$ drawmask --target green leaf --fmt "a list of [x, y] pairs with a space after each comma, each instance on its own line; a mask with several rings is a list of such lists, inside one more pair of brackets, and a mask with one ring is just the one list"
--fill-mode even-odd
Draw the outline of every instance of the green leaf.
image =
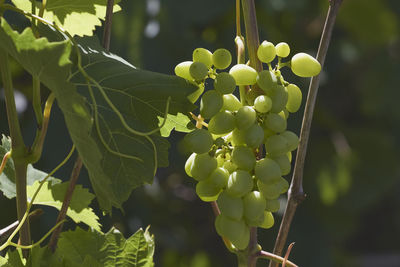
[[[3, 171], [0, 175], [0, 189], [7, 198], [11, 199], [16, 197], [15, 173], [15, 170], [12, 158], [9, 158]], [[32, 185], [35, 181], [39, 181], [43, 179], [47, 176], [47, 173], [41, 171], [36, 169], [30, 164], [29, 164], [27, 168], [27, 184]], [[11, 139], [3, 135], [2, 138], [2, 143], [0, 146], [0, 158], [2, 159], [7, 152], [11, 150]], [[47, 180], [51, 181], [58, 180], [51, 177]]]
[[[35, 39], [31, 30], [27, 29], [21, 34], [12, 30], [6, 22], [2, 20], [0, 32], [0, 47], [9, 53], [28, 71], [39, 78], [55, 95], [57, 102], [63, 113], [71, 137], [89, 173], [89, 177], [100, 205], [103, 210], [110, 212], [112, 206], [120, 208], [122, 203], [127, 200], [132, 190], [141, 185], [152, 182], [156, 165], [154, 159], [154, 152], [152, 143], [145, 137], [133, 134], [123, 127], [119, 118], [106, 102], [100, 92], [101, 88], [119, 110], [129, 126], [139, 131], [149, 131], [157, 128], [159, 123], [158, 116], [164, 116], [167, 100], [171, 96], [170, 114], [175, 116], [178, 112], [187, 113], [193, 109], [194, 105], [188, 101], [187, 96], [197, 89], [182, 78], [137, 69], [123, 59], [117, 56], [104, 51], [96, 40], [87, 38], [78, 39], [83, 59], [83, 66], [85, 70], [101, 87], [91, 86], [96, 102], [95, 106], [93, 99], [89, 96], [87, 82], [80, 72], [75, 69], [71, 71], [72, 64], [69, 59], [70, 53], [70, 43], [66, 41], [56, 42], [48, 42], [46, 38]], [[158, 166], [166, 166], [168, 162], [168, 142], [157, 133], [150, 136], [156, 146]], [[98, 109], [99, 124], [93, 125], [94, 106]]]
[[[98, 231], [101, 231], [100, 224], [97, 216], [89, 206], [94, 197], [94, 195], [80, 185], [76, 185], [67, 211], [67, 215], [77, 223], [81, 222]], [[63, 202], [64, 197], [69, 185], [69, 182], [59, 183], [52, 183], [47, 180], [42, 187], [34, 201], [34, 204], [41, 205], [50, 206], [60, 210]], [[29, 200], [31, 199], [39, 186], [39, 182], [36, 182], [32, 185], [27, 187], [27, 193]]]
[[[107, 0], [68, 0], [67, 4], [64, 0], [48, 0], [44, 11], [43, 18], [54, 23], [69, 32], [72, 36], [76, 35], [81, 36], [88, 35], [92, 36], [96, 26], [101, 26], [101, 20], [105, 19]], [[27, 12], [32, 13], [32, 5], [30, 0], [12, 0], [15, 6]], [[116, 12], [121, 10], [120, 6], [116, 3], [120, 1], [115, 1], [113, 11]], [[36, 15], [38, 15], [41, 2], [36, 1]]]
[[[193, 130], [193, 128], [188, 127], [188, 123], [189, 125], [191, 120], [190, 121], [189, 117], [181, 113], [176, 114], [178, 115], [174, 115], [168, 114], [168, 115], [167, 119], [164, 125], [161, 129], [160, 132], [163, 137], [169, 137], [170, 134], [172, 130], [174, 130], [180, 132], [185, 132], [185, 133], [189, 132]], [[159, 125], [161, 125], [164, 119], [163, 117], [158, 116], [159, 121]]]
[[154, 240], [152, 235], [147, 231], [140, 229], [133, 235], [126, 240], [119, 231], [115, 229], [111, 229], [108, 233], [104, 234], [93, 231], [85, 231], [78, 227], [74, 231], [70, 231], [62, 233], [58, 242], [58, 247], [56, 251], [56, 256], [66, 262], [68, 266], [79, 266], [83, 261], [92, 262], [92, 261], [102, 264], [98, 266], [113, 266], [150, 267], [154, 266], [153, 262], [154, 248]]

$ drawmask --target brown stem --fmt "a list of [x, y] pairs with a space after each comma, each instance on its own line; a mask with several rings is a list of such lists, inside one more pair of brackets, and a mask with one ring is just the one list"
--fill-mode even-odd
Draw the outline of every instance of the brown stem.
[[113, 12], [114, 0], [108, 0], [107, 3], [106, 15], [105, 22], [103, 38], [103, 47], [108, 51], [109, 51], [110, 45], [111, 32], [112, 24], [112, 18]]
[[[278, 265], [281, 263], [283, 263], [285, 259], [279, 256], [272, 253], [271, 253], [264, 251], [260, 251], [255, 254], [255, 257], [268, 259], [277, 264]], [[298, 267], [297, 265], [292, 262], [288, 260], [286, 260], [286, 266], [294, 267]]]
[[[70, 180], [68, 188], [64, 197], [63, 203], [57, 218], [56, 223], [57, 224], [65, 220], [66, 215], [75, 187], [77, 180], [79, 176], [82, 165], [82, 161], [79, 155], [75, 162], [73, 170], [71, 174]], [[57, 243], [59, 235], [60, 234], [62, 229], [63, 223], [61, 223], [53, 232], [50, 239], [49, 244], [50, 249], [54, 252], [57, 246]]]
[[[320, 74], [317, 76], [312, 78], [310, 83], [306, 105], [302, 125], [300, 136], [300, 143], [298, 148], [294, 170], [290, 187], [288, 193], [288, 201], [276, 241], [273, 253], [277, 255], [281, 255], [286, 242], [292, 220], [298, 205], [304, 200], [305, 196], [303, 189], [303, 177], [304, 165], [307, 147], [314, 108], [319, 85]], [[342, 0], [331, 0], [326, 19], [320, 42], [317, 55], [317, 59], [323, 67], [330, 41], [337, 14]], [[276, 267], [279, 265], [271, 261], [269, 267]]]

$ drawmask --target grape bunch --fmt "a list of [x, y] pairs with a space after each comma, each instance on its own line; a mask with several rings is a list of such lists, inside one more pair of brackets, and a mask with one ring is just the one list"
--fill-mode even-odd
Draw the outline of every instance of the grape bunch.
[[[182, 62], [175, 67], [175, 74], [198, 85], [200, 89], [192, 98], [192, 102], [201, 95], [197, 128], [185, 136], [184, 141], [192, 153], [186, 161], [185, 170], [188, 175], [197, 181], [196, 192], [200, 199], [207, 202], [216, 201], [221, 212], [216, 218], [215, 225], [218, 234], [227, 239], [239, 250], [245, 249], [249, 242], [251, 227], [271, 228], [275, 222], [272, 213], [280, 208], [278, 197], [288, 190], [289, 184], [283, 176], [289, 174], [291, 170], [292, 151], [297, 148], [299, 141], [298, 135], [287, 129], [287, 121], [289, 114], [299, 110], [302, 100], [302, 93], [298, 86], [285, 81], [280, 71], [282, 67], [289, 66], [295, 74], [301, 77], [309, 77], [317, 75], [322, 68], [317, 60], [305, 53], [299, 53], [293, 56], [289, 62], [284, 63], [280, 61], [291, 53], [287, 43], [274, 44], [264, 41], [257, 50], [257, 55], [260, 61], [268, 65], [268, 69], [258, 72], [246, 64], [236, 64], [227, 71], [223, 71], [231, 65], [232, 57], [227, 49], [218, 49], [213, 53], [203, 48], [196, 48], [193, 53], [193, 61]], [[233, 94], [237, 86], [258, 87], [263, 94], [248, 93], [242, 102]], [[203, 93], [206, 79], [213, 82], [213, 88]], [[278, 63], [272, 67], [273, 60]]]

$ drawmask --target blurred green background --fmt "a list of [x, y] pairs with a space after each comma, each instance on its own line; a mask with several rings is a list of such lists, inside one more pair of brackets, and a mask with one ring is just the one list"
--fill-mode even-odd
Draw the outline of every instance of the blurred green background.
[[[396, 0], [345, 0], [340, 10], [322, 75], [322, 80], [316, 106], [305, 168], [304, 183], [307, 199], [299, 206], [289, 236], [289, 242], [296, 242], [290, 257], [300, 266], [363, 266], [400, 267], [400, 128], [400, 39], [400, 2]], [[105, 232], [114, 224], [127, 236], [150, 224], [156, 240], [155, 266], [170, 267], [212, 267], [235, 266], [235, 256], [227, 251], [214, 229], [211, 207], [197, 198], [194, 191], [194, 182], [185, 175], [183, 168], [186, 156], [181, 147], [182, 134], [174, 132], [171, 136], [170, 167], [159, 170], [153, 184], [136, 190], [124, 206], [125, 213], [115, 210], [112, 217], [102, 217]], [[235, 25], [235, 0], [142, 0], [126, 1], [120, 3], [124, 11], [114, 14], [111, 50], [140, 68], [172, 75], [176, 63], [191, 59], [192, 50], [202, 46], [212, 51], [221, 47], [234, 51]], [[291, 47], [292, 53], [305, 52], [315, 55], [328, 6], [328, 0], [256, 0], [260, 38], [275, 43], [286, 41]], [[56, 107], [53, 112], [43, 158], [35, 167], [48, 171], [59, 163], [71, 147], [61, 112]], [[284, 71], [286, 79], [300, 86], [304, 94], [302, 109], [289, 118], [288, 128], [299, 134], [309, 79], [300, 79]], [[15, 220], [15, 202], [0, 195], [1, 210], [0, 229]], [[45, 209], [47, 215], [33, 223], [35, 240], [55, 223], [56, 213], [53, 209]], [[33, 139], [35, 123], [30, 103], [20, 115], [27, 143]], [[30, 77], [14, 63], [15, 87], [30, 99]], [[260, 242], [265, 250], [271, 251], [281, 218], [278, 213], [276, 225], [272, 229], [259, 231]], [[0, 102], [0, 133], [8, 133], [3, 98]], [[60, 179], [67, 180], [72, 166], [72, 162], [57, 174]], [[84, 171], [79, 180], [89, 188], [88, 176]], [[267, 266], [267, 260], [260, 260], [257, 266]], [[103, 33], [99, 27], [99, 37]]]

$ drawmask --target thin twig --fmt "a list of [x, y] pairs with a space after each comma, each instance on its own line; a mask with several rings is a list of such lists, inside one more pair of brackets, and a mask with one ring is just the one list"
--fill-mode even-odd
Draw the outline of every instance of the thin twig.
[[[258, 258], [263, 258], [268, 259], [277, 264], [282, 263], [284, 262], [284, 258], [281, 257], [272, 253], [264, 251], [258, 251], [254, 256]], [[298, 267], [296, 264], [288, 260], [287, 259], [286, 264], [287, 266], [292, 267]]]
[[107, 3], [106, 15], [105, 22], [103, 38], [103, 47], [108, 51], [109, 51], [110, 45], [111, 32], [112, 24], [112, 18], [113, 12], [114, 0], [108, 0]]
[[289, 246], [287, 250], [285, 255], [284, 260], [282, 263], [282, 267], [286, 267], [286, 264], [288, 260], [290, 253], [295, 243], [293, 241]]
[[82, 165], [82, 161], [79, 155], [75, 162], [73, 170], [71, 174], [69, 185], [64, 197], [63, 203], [57, 218], [56, 223], [56, 224], [60, 224], [53, 232], [50, 239], [49, 244], [50, 249], [54, 252], [57, 246], [57, 243], [59, 235], [60, 234], [62, 229], [63, 224], [64, 223], [59, 223], [65, 220], [66, 215], [75, 187], [77, 180], [79, 176]]
[[[305, 158], [314, 108], [319, 85], [320, 75], [312, 78], [310, 83], [308, 95], [304, 114], [300, 136], [300, 143], [298, 148], [294, 170], [290, 187], [288, 191], [288, 201], [278, 234], [273, 252], [277, 255], [281, 255], [286, 242], [290, 227], [292, 221], [297, 207], [305, 198], [305, 194], [303, 190], [303, 175]], [[320, 42], [317, 55], [317, 59], [323, 67], [336, 18], [342, 0], [331, 0]], [[271, 262], [269, 266], [274, 267], [279, 266], [275, 263]]]

